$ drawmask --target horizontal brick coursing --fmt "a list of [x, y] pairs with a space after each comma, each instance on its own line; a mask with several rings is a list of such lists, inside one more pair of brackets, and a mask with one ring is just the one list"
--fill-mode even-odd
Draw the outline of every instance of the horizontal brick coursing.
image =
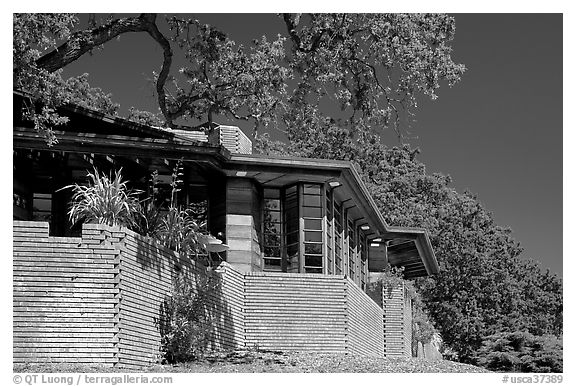
[[[84, 226], [81, 238], [62, 238], [49, 236], [47, 223], [14, 221], [14, 263], [13, 267], [14, 363], [51, 361], [62, 362], [100, 363], [105, 365], [138, 368], [154, 363], [160, 356], [160, 324], [162, 320], [162, 304], [170, 296], [173, 280], [177, 272], [182, 272], [192, 279], [206, 273], [205, 269], [150, 240], [126, 229], [90, 224]], [[407, 355], [407, 337], [404, 330], [409, 322], [405, 304], [398, 299], [385, 299], [386, 318], [382, 309], [348, 278], [342, 275], [294, 274], [253, 272], [243, 273], [223, 262], [213, 274], [219, 284], [208, 297], [207, 309], [212, 321], [212, 349], [227, 349], [250, 347], [278, 350], [345, 352], [376, 356], [393, 355]]]
[[119, 291], [117, 285], [119, 250], [105, 242], [100, 232], [91, 230], [79, 238], [49, 237], [48, 223], [15, 221], [13, 229], [14, 234], [13, 251], [13, 363], [58, 362], [98, 364], [112, 366], [118, 363], [117, 348], [118, 320], [116, 315]]

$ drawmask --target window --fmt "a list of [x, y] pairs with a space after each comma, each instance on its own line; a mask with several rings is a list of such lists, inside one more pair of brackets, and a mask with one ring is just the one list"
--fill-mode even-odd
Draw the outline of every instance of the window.
[[304, 261], [303, 268], [305, 273], [323, 273], [324, 239], [324, 233], [322, 224], [323, 220], [322, 195], [321, 186], [314, 184], [303, 184], [302, 203], [303, 233], [304, 239], [302, 244], [303, 248]]
[[360, 258], [360, 286], [362, 290], [366, 291], [367, 267], [367, 256], [366, 239], [363, 231], [358, 232], [359, 237], [358, 238]]
[[263, 231], [264, 243], [264, 271], [281, 271], [282, 224], [281, 217], [281, 213], [280, 190], [265, 189], [264, 194], [264, 215], [263, 219], [264, 227]]
[[48, 193], [33, 193], [33, 206], [32, 221], [50, 221], [52, 214], [52, 195]]
[[342, 214], [342, 209], [340, 204], [334, 201], [334, 217], [335, 239], [334, 243], [335, 255], [335, 274], [339, 275], [343, 273], [342, 262], [342, 245], [343, 237]]
[[283, 262], [282, 271], [287, 272], [299, 272], [299, 260], [300, 252], [299, 235], [300, 231], [299, 226], [299, 210], [298, 189], [297, 184], [288, 188], [284, 192], [284, 211], [283, 216], [284, 222], [286, 253], [286, 258]]
[[348, 224], [348, 230], [347, 228], [348, 236], [348, 248], [349, 254], [348, 252], [349, 262], [348, 260], [349, 275], [350, 279], [356, 281], [356, 234], [355, 230], [354, 223], [350, 218], [347, 222]]
[[325, 189], [321, 184], [301, 183], [282, 189], [264, 189], [263, 228], [263, 271], [315, 273], [346, 275], [365, 291], [368, 281], [366, 236], [358, 226], [357, 220], [348, 216], [348, 213], [336, 199], [332, 190]]
[[327, 256], [326, 263], [327, 261], [326, 274], [333, 274], [334, 268], [334, 254], [333, 239], [334, 241], [333, 232], [334, 228], [333, 223], [333, 204], [332, 200], [333, 196], [331, 190], [327, 190], [326, 193], [326, 240]]

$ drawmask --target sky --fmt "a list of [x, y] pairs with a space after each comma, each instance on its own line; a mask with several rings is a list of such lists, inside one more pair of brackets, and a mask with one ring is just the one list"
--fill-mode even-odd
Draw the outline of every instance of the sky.
[[[563, 18], [561, 14], [453, 14], [456, 21], [456, 39], [452, 42], [454, 62], [466, 64], [467, 70], [461, 81], [450, 89], [445, 83], [439, 91], [437, 101], [422, 100], [412, 130], [411, 146], [421, 148], [419, 159], [425, 163], [429, 173], [438, 172], [452, 176], [454, 188], [460, 192], [470, 190], [492, 212], [497, 224], [512, 228], [514, 237], [524, 249], [524, 256], [540, 261], [544, 267], [562, 275], [562, 225], [563, 203], [562, 189], [563, 83], [562, 70]], [[122, 104], [121, 115], [132, 105], [140, 109], [157, 109], [152, 91], [152, 72], [160, 67], [163, 52], [152, 39], [142, 34], [128, 34], [106, 44], [102, 50], [86, 55], [65, 69], [64, 74], [70, 76], [88, 72], [91, 84], [113, 94], [113, 100]], [[280, 18], [272, 14], [199, 14], [193, 16], [204, 23], [213, 24], [239, 43], [246, 43], [263, 35], [273, 38], [285, 28]], [[397, 145], [392, 138], [389, 145]]]

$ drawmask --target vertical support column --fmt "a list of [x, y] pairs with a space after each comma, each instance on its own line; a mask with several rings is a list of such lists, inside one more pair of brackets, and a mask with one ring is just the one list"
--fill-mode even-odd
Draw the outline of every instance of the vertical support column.
[[261, 193], [259, 188], [252, 180], [244, 178], [231, 178], [227, 180], [226, 193], [226, 242], [230, 248], [227, 253], [227, 262], [242, 272], [249, 272], [262, 271], [263, 265], [260, 246], [261, 224]]
[[384, 330], [385, 356], [390, 357], [411, 357], [412, 319], [411, 301], [405, 297], [405, 292], [404, 285], [401, 284], [392, 289], [383, 286], [382, 291], [382, 301], [384, 313]]

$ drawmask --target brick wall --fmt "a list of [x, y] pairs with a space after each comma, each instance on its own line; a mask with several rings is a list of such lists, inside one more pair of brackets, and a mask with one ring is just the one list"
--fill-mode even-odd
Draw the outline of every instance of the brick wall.
[[348, 319], [348, 344], [350, 352], [363, 355], [384, 357], [384, 329], [383, 310], [363, 291], [351, 280], [347, 278], [346, 286], [347, 290], [347, 295], [346, 304]]
[[280, 350], [339, 352], [346, 352], [346, 327], [347, 323], [346, 308], [346, 283], [343, 276], [330, 276], [310, 274], [248, 273], [245, 275], [246, 333], [246, 344], [263, 349]]
[[[175, 274], [183, 274], [193, 280], [199, 280], [207, 272], [150, 240], [126, 229], [86, 223], [81, 238], [49, 237], [47, 223], [14, 221], [13, 267], [14, 363], [33, 362], [79, 362], [136, 368], [154, 363], [159, 356], [163, 303], [170, 295]], [[410, 351], [409, 341], [403, 331], [409, 321], [402, 288], [384, 298], [384, 311], [346, 276], [331, 276], [316, 274], [290, 274], [253, 272], [243, 273], [223, 262], [213, 274], [219, 285], [209, 294], [206, 310], [212, 321], [212, 348], [227, 349], [255, 346], [262, 349], [337, 352], [346, 352], [378, 356], [407, 355]]]
[[[85, 224], [81, 238], [49, 237], [47, 223], [14, 221], [13, 267], [14, 363], [59, 362], [99, 363], [104, 365], [136, 368], [154, 363], [160, 355], [160, 327], [163, 303], [170, 293], [176, 272], [181, 272], [193, 281], [206, 274], [205, 268], [198, 268], [188, 260], [180, 259], [178, 254], [158, 245], [153, 241], [124, 228], [111, 228], [103, 225]], [[206, 310], [213, 321], [213, 347], [229, 349], [243, 346], [243, 276], [227, 264], [223, 264], [215, 274], [216, 290], [210, 294]]]
[[385, 355], [391, 357], [411, 357], [412, 323], [412, 319], [411, 302], [405, 298], [405, 290], [403, 285], [400, 285], [391, 290], [385, 287], [382, 290], [382, 295], [384, 315], [384, 333]]
[[104, 235], [86, 230], [82, 238], [49, 237], [48, 223], [15, 221], [13, 231], [13, 347], [14, 363], [38, 362], [96, 363], [111, 366], [118, 362], [118, 321], [116, 314], [119, 293], [118, 282], [119, 251], [104, 242]]

